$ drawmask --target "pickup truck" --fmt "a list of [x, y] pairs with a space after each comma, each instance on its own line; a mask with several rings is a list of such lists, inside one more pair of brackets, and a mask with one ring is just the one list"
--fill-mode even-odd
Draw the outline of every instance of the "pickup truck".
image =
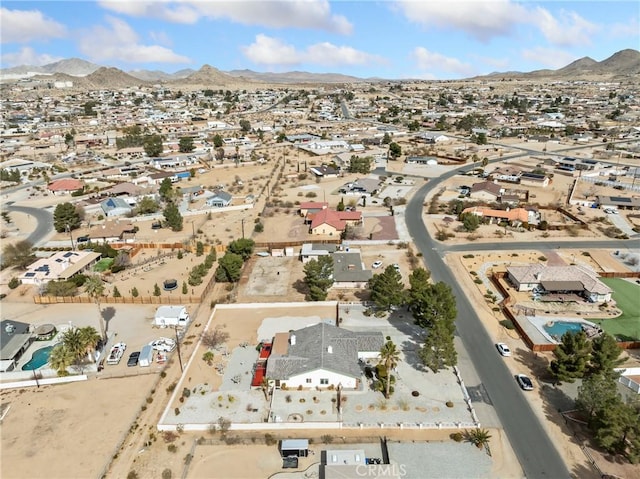
[[126, 344], [121, 342], [115, 344], [111, 349], [106, 361], [107, 364], [114, 365], [118, 364], [123, 356], [126, 349]]

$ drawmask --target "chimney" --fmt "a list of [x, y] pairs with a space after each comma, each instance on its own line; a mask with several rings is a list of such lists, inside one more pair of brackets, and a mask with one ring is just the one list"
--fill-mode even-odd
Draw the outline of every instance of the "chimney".
[[296, 336], [293, 334], [291, 334], [290, 337], [290, 345], [295, 345], [296, 343]]
[[327, 352], [328, 354], [332, 354], [333, 353], [333, 349], [332, 346], [328, 346], [327, 348]]

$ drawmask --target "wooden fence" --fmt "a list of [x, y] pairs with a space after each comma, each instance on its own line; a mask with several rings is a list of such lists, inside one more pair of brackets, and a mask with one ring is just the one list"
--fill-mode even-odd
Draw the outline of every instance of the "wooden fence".
[[[200, 303], [205, 294], [201, 296], [187, 295], [163, 296], [142, 296], [134, 297], [130, 296], [114, 297], [100, 297], [100, 304], [164, 304], [175, 305]], [[75, 304], [86, 304], [95, 303], [92, 298], [85, 296], [34, 296], [34, 303], [39, 304], [58, 304], [62, 303]], [[209, 288], [205, 288], [206, 293]]]

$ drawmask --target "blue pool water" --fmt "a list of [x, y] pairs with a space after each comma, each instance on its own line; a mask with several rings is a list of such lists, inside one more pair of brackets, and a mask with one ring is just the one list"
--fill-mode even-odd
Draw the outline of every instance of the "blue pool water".
[[547, 333], [552, 337], [560, 338], [565, 332], [569, 331], [573, 333], [579, 333], [582, 329], [582, 323], [578, 322], [556, 321], [553, 325], [549, 326], [545, 325], [544, 328]]
[[39, 349], [34, 352], [30, 361], [23, 365], [22, 370], [30, 370], [37, 369], [47, 364], [49, 360], [50, 353], [54, 346], [49, 346]]

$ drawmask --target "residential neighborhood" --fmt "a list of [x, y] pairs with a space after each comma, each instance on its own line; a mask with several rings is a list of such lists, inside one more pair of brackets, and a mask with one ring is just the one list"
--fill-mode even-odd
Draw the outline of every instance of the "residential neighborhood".
[[[23, 442], [26, 436], [70, 450], [76, 445], [60, 431], [86, 424], [102, 441], [78, 452], [88, 458], [65, 477], [212, 477], [218, 455], [266, 457], [260, 477], [279, 477], [293, 469], [301, 477], [357, 477], [358, 466], [370, 466], [371, 477], [424, 477], [425, 447], [441, 448], [451, 467], [432, 477], [543, 477], [522, 456], [529, 446], [576, 478], [635, 477], [638, 459], [640, 371], [640, 249], [640, 85], [637, 76], [482, 78], [456, 81], [419, 80], [286, 83], [233, 80], [207, 66], [179, 81], [143, 81], [116, 69], [62, 81], [40, 76], [0, 81], [0, 158], [2, 214], [0, 385], [3, 463], [30, 463], [35, 477], [64, 477], [64, 472]], [[531, 423], [544, 442], [525, 447]], [[607, 391], [607, 402], [597, 402], [593, 391]], [[3, 464], [2, 477], [21, 477]]]

